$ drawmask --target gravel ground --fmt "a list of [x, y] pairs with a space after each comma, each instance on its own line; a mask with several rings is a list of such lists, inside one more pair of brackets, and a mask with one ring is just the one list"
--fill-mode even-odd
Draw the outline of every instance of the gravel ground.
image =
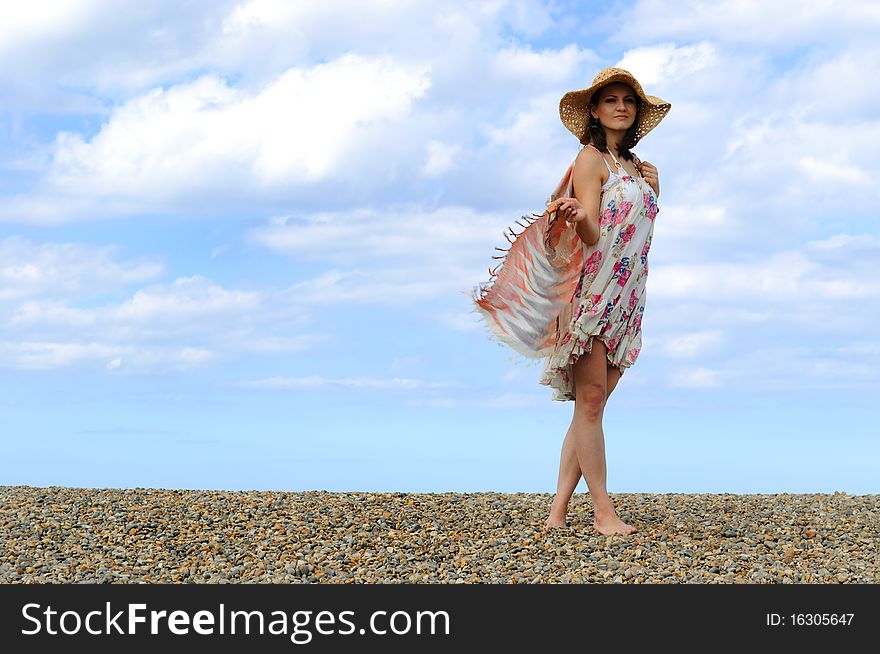
[[880, 583], [880, 495], [816, 494], [611, 494], [620, 517], [640, 530], [636, 534], [605, 536], [593, 530], [590, 495], [578, 492], [570, 503], [568, 528], [543, 529], [553, 495], [530, 493], [362, 493], [227, 491], [0, 486], [0, 583], [736, 583]]

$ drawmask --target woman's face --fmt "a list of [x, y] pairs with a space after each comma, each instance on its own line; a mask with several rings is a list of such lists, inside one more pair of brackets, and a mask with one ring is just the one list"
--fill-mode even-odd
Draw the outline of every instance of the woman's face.
[[601, 88], [597, 106], [591, 107], [591, 113], [593, 117], [598, 117], [601, 125], [607, 129], [620, 130], [624, 131], [633, 125], [637, 112], [637, 106], [636, 95], [631, 86], [621, 82], [613, 82]]

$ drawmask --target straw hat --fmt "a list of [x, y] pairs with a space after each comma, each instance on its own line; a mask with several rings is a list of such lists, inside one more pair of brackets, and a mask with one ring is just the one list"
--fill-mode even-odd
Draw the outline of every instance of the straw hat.
[[591, 117], [589, 110], [590, 97], [600, 88], [614, 82], [623, 82], [630, 85], [643, 101], [637, 119], [636, 142], [657, 126], [671, 108], [671, 104], [655, 96], [645, 94], [640, 84], [631, 73], [621, 68], [610, 67], [604, 69], [597, 74], [589, 88], [567, 92], [560, 101], [560, 116], [564, 125], [582, 142], [587, 128], [588, 121]]

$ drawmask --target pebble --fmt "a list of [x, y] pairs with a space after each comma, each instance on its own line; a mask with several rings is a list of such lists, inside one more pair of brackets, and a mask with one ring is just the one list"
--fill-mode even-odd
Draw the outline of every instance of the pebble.
[[554, 495], [531, 493], [368, 493], [233, 491], [0, 486], [0, 583], [742, 583], [880, 583], [880, 495], [822, 494], [660, 494], [612, 493], [612, 501], [622, 519], [640, 530], [635, 534], [605, 536], [593, 529], [590, 495], [577, 493], [570, 503], [567, 527], [543, 528]]

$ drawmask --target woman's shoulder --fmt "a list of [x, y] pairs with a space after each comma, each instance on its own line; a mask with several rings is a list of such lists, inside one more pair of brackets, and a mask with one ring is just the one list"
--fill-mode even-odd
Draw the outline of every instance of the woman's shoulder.
[[588, 144], [579, 152], [575, 160], [573, 175], [574, 179], [581, 181], [577, 185], [581, 188], [587, 188], [594, 183], [598, 186], [604, 185], [607, 182], [609, 175], [607, 167], [603, 161], [604, 157], [594, 146]]
[[604, 156], [595, 147], [588, 143], [585, 147], [580, 150], [575, 160], [575, 166], [581, 163], [584, 168], [584, 164], [588, 167], [595, 167], [597, 163], [600, 163]]

